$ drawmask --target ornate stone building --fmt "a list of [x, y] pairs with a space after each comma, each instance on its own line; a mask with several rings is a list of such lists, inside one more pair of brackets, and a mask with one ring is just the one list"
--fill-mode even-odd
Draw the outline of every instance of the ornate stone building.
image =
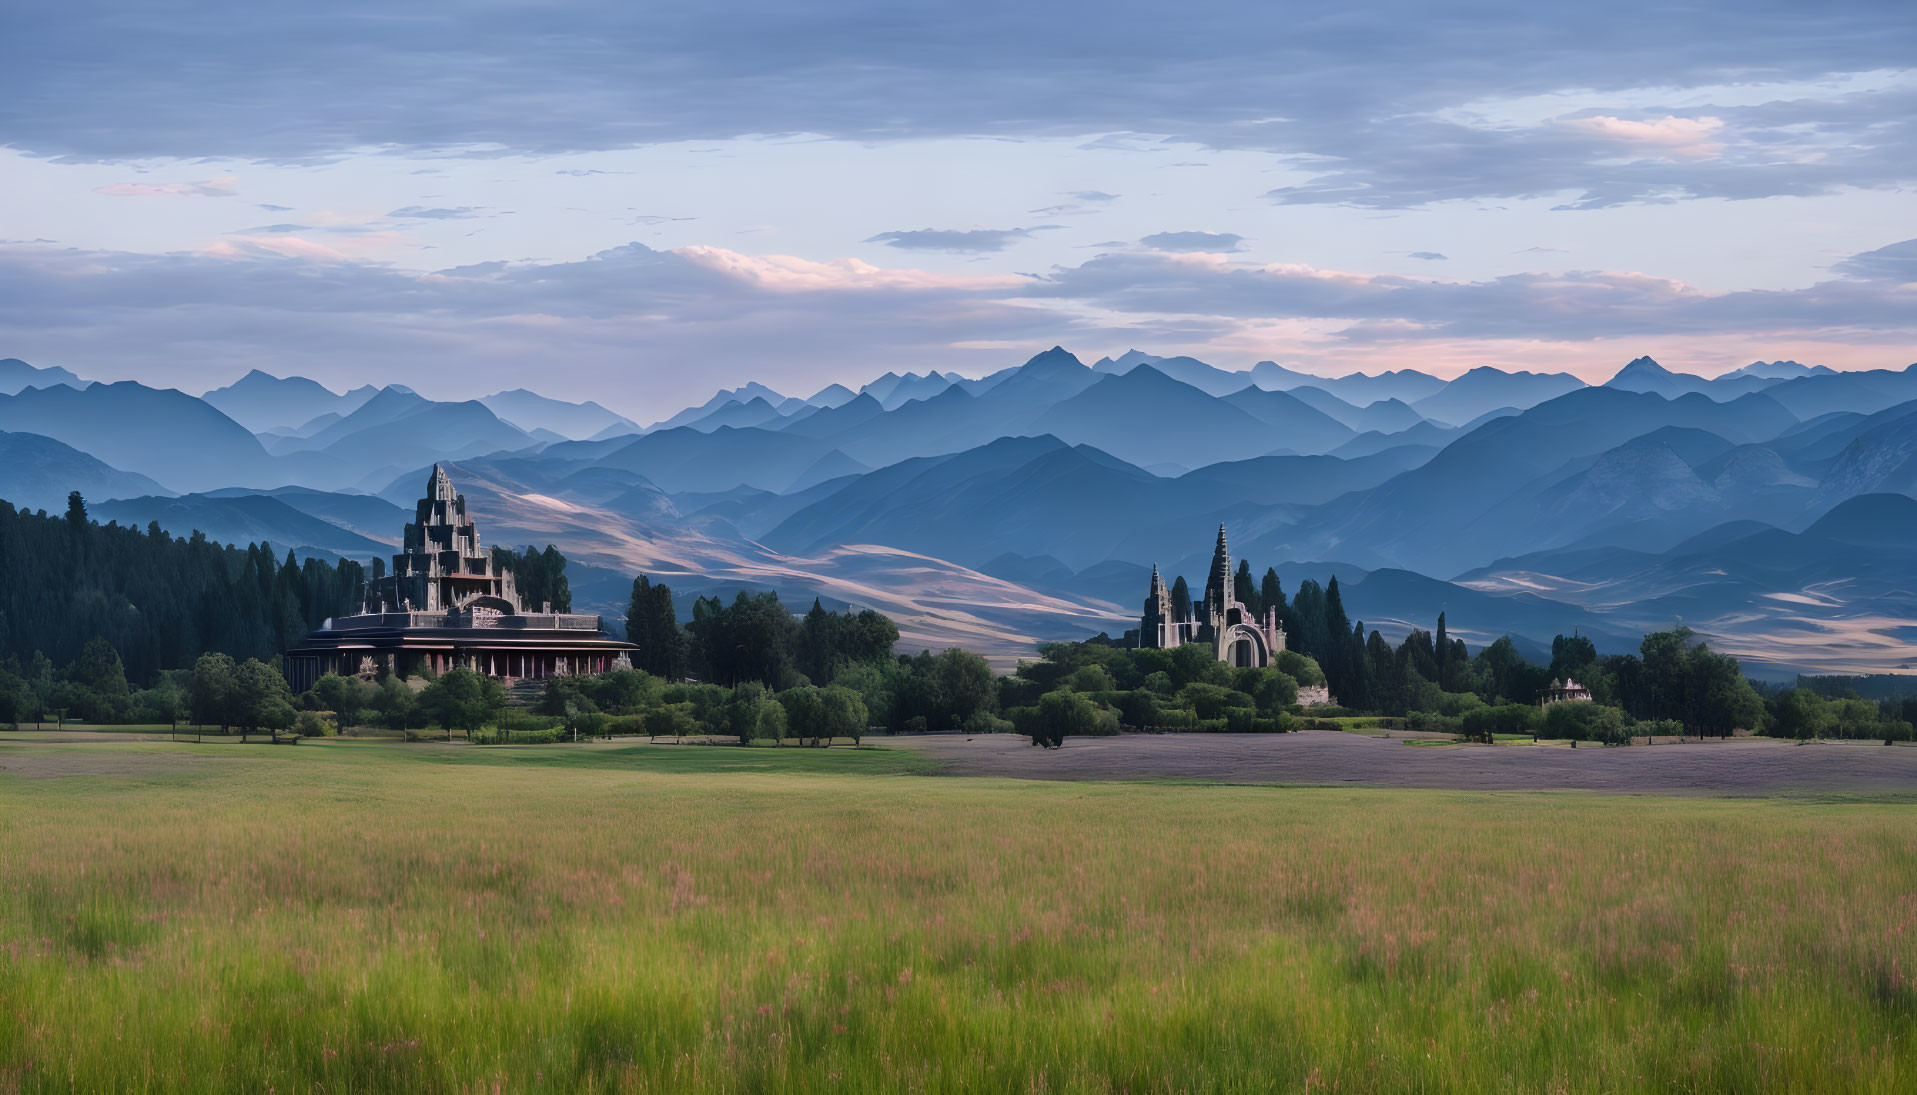
[[1547, 707], [1557, 703], [1572, 702], [1592, 702], [1592, 694], [1588, 688], [1568, 676], [1561, 680], [1553, 679], [1540, 696], [1540, 707]]
[[1262, 618], [1254, 616], [1235, 596], [1225, 529], [1221, 523], [1202, 605], [1194, 605], [1190, 618], [1179, 618], [1162, 577], [1154, 564], [1149, 595], [1145, 601], [1139, 631], [1140, 648], [1173, 648], [1193, 641], [1209, 644], [1218, 660], [1237, 667], [1266, 667], [1287, 642], [1275, 605], [1267, 607]]
[[435, 464], [413, 521], [404, 527], [402, 552], [394, 556], [392, 574], [370, 581], [359, 614], [329, 620], [284, 656], [285, 674], [295, 691], [305, 690], [324, 673], [369, 677], [443, 671], [458, 666], [507, 680], [603, 672], [621, 662], [634, 647], [609, 635], [600, 616], [552, 612], [551, 605], [523, 606], [511, 570], [499, 567], [481, 543], [476, 525], [445, 472]]

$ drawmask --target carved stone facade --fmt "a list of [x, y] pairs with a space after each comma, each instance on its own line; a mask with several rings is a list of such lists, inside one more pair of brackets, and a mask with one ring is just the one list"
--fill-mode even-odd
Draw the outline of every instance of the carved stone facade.
[[511, 570], [499, 567], [483, 546], [465, 502], [443, 470], [435, 464], [413, 521], [404, 527], [401, 552], [393, 557], [393, 573], [370, 582], [359, 614], [329, 620], [284, 656], [285, 674], [295, 691], [303, 691], [325, 673], [369, 678], [443, 672], [459, 666], [509, 681], [597, 673], [628, 664], [633, 645], [612, 638], [597, 615], [530, 611], [521, 602]]
[[482, 547], [475, 522], [468, 516], [464, 496], [456, 492], [447, 474], [436, 463], [429, 479], [426, 496], [416, 503], [416, 520], [404, 526], [402, 552], [393, 557], [393, 573], [369, 584], [364, 612], [435, 612], [484, 608], [503, 613], [523, 612], [512, 572], [496, 565], [489, 552]]
[[1190, 618], [1180, 618], [1157, 566], [1153, 567], [1150, 591], [1145, 601], [1139, 629], [1139, 646], [1146, 648], [1171, 648], [1194, 642], [1209, 644], [1215, 657], [1226, 664], [1243, 667], [1266, 667], [1287, 642], [1275, 605], [1267, 607], [1261, 618], [1236, 599], [1225, 529], [1221, 523], [1202, 605], [1194, 605]]

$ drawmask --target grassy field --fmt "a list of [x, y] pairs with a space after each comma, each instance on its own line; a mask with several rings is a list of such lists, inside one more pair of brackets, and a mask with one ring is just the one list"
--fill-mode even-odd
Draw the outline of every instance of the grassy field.
[[1327, 1091], [1912, 1090], [1917, 1080], [1917, 804], [1897, 799], [1725, 799], [1015, 782], [923, 777], [926, 761], [885, 749], [477, 748], [328, 741], [287, 749], [128, 743], [0, 746], [0, 764], [53, 778], [0, 773], [0, 1090], [365, 1091]]

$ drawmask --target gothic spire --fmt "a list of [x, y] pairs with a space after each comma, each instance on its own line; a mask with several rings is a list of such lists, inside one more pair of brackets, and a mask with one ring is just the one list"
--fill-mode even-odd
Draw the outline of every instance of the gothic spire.
[[1213, 603], [1218, 611], [1222, 611], [1233, 600], [1232, 578], [1225, 526], [1222, 522], [1219, 527], [1216, 545], [1207, 587], [1208, 597], [1215, 597]]

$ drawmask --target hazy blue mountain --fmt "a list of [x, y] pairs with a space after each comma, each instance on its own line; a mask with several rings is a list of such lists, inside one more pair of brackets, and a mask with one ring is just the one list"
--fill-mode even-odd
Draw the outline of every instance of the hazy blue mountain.
[[1717, 643], [1746, 658], [1770, 663], [1773, 672], [1821, 665], [1908, 663], [1910, 646], [1901, 622], [1917, 618], [1917, 561], [1908, 546], [1917, 535], [1917, 501], [1902, 495], [1868, 494], [1845, 500], [1799, 534], [1747, 519], [1711, 528], [1662, 553], [1591, 550], [1540, 553], [1503, 559], [1458, 578], [1476, 588], [1520, 587], [1597, 609], [1621, 628], [1667, 627], [1676, 618], [1719, 637]]
[[295, 376], [281, 379], [255, 368], [232, 384], [206, 392], [201, 398], [254, 433], [277, 431], [294, 432], [316, 419], [329, 414], [343, 416], [355, 410], [374, 394], [374, 389], [366, 387], [343, 396], [308, 378]]
[[1320, 452], [1352, 437], [1351, 430], [1286, 394], [1251, 388], [1221, 400], [1157, 371], [1154, 366], [1140, 366], [1125, 373], [1106, 376], [1078, 394], [1051, 407], [1036, 420], [1039, 427], [1069, 443], [1090, 445], [1135, 465], [1175, 463], [1190, 467], [1261, 455], [1283, 447], [1297, 452]]
[[1225, 370], [1188, 356], [1162, 357], [1132, 349], [1116, 359], [1102, 358], [1091, 367], [1097, 373], [1123, 375], [1142, 365], [1148, 365], [1165, 375], [1217, 397], [1222, 397], [1252, 385], [1253, 379], [1248, 372]]
[[1648, 356], [1642, 356], [1628, 363], [1604, 385], [1628, 391], [1655, 393], [1670, 399], [1696, 391], [1720, 402], [1774, 386], [1779, 379], [1752, 375], [1730, 375], [1709, 380], [1689, 373], [1674, 372], [1665, 368]]
[[1428, 420], [1403, 430], [1387, 433], [1374, 430], [1363, 433], [1330, 451], [1329, 455], [1347, 459], [1369, 455], [1389, 449], [1411, 445], [1423, 446], [1435, 451], [1466, 432], [1460, 429], [1441, 426]]
[[606, 434], [610, 431], [636, 434], [641, 429], [636, 423], [592, 401], [576, 403], [549, 398], [523, 388], [505, 391], [482, 397], [479, 401], [504, 420], [527, 432], [543, 429], [569, 439], [580, 440]]
[[651, 483], [640, 483], [600, 503], [605, 509], [628, 518], [642, 525], [652, 527], [680, 521], [684, 516], [670, 496]]
[[430, 405], [431, 401], [402, 386], [391, 385], [374, 392], [365, 402], [350, 411], [315, 428], [271, 442], [271, 450], [277, 454], [305, 451], [319, 451], [346, 437], [362, 432], [370, 427], [390, 423]]
[[1035, 588], [1050, 590], [1070, 590], [1078, 585], [1076, 573], [1059, 560], [1049, 555], [1029, 556], [1008, 551], [976, 567], [980, 572]]
[[1006, 544], [1042, 540], [1042, 549], [1069, 561], [1102, 559], [1110, 547], [1112, 519], [1129, 502], [1162, 492], [1164, 481], [1087, 446], [1072, 446], [1053, 436], [1005, 438], [957, 455], [911, 458], [861, 477], [821, 501], [800, 510], [765, 535], [764, 542], [784, 552], [810, 553], [840, 544], [877, 543], [935, 555], [971, 565], [1003, 554]]
[[1529, 487], [1473, 520], [1464, 535], [1486, 543], [1505, 545], [1523, 544], [1534, 551], [1593, 541], [1648, 550], [1660, 548], [1724, 520], [1728, 512], [1716, 488], [1659, 431], [1629, 441], [1580, 464], [1572, 473]]
[[758, 540], [793, 514], [830, 496], [854, 482], [858, 476], [843, 476], [782, 493], [744, 487], [722, 492], [683, 493], [673, 497], [674, 504], [689, 518], [720, 518], [744, 537]]
[[1760, 392], [1723, 404], [1694, 393], [1676, 400], [1600, 387], [1582, 388], [1514, 416], [1498, 418], [1452, 442], [1428, 462], [1373, 489], [1341, 501], [1335, 512], [1316, 511], [1296, 527], [1268, 536], [1267, 553], [1297, 557], [1341, 557], [1366, 566], [1406, 566], [1441, 574], [1466, 569], [1488, 558], [1516, 553], [1509, 538], [1531, 527], [1549, 535], [1549, 522], [1479, 523], [1479, 518], [1507, 501], [1544, 488], [1579, 470], [1576, 461], [1593, 457], [1661, 426], [1680, 426], [1711, 432], [1734, 443], [1765, 440], [1796, 423], [1791, 413]]
[[271, 489], [225, 488], [204, 493], [203, 497], [214, 499], [254, 496], [272, 497], [303, 513], [371, 539], [396, 544], [401, 537], [403, 525], [413, 519], [415, 512], [372, 494], [333, 492], [298, 486], [287, 486]]
[[1870, 414], [1883, 408], [1917, 399], [1917, 364], [1902, 370], [1876, 370], [1820, 374], [1786, 380], [1766, 389], [1766, 393], [1794, 411], [1800, 418], [1809, 419], [1833, 412], [1846, 411]]
[[1406, 404], [1398, 399], [1379, 400], [1361, 407], [1352, 404], [1317, 386], [1304, 385], [1286, 390], [1285, 394], [1310, 406], [1358, 433], [1371, 432], [1392, 433], [1404, 430], [1426, 421]]
[[[358, 482], [371, 476], [375, 481], [361, 485], [373, 486], [401, 468], [448, 459], [459, 459], [528, 447], [536, 442], [530, 435], [503, 421], [477, 400], [457, 403], [429, 403], [389, 421], [376, 423], [329, 442], [323, 454], [341, 463]], [[351, 423], [355, 417], [350, 415], [341, 424]]]
[[1358, 458], [1344, 459], [1328, 455], [1269, 455], [1246, 460], [1217, 463], [1188, 472], [1174, 480], [1171, 490], [1195, 504], [1225, 508], [1237, 505], [1318, 505], [1353, 491], [1369, 489], [1425, 462], [1437, 450], [1408, 444]]
[[773, 403], [761, 395], [745, 401], [735, 400], [730, 401], [704, 415], [683, 425], [706, 433], [723, 426], [740, 427], [765, 426], [776, 430], [782, 417]]
[[1243, 411], [1266, 426], [1269, 431], [1259, 439], [1266, 452], [1287, 452], [1305, 455], [1319, 454], [1342, 445], [1357, 435], [1354, 430], [1290, 392], [1271, 391], [1253, 386], [1249, 386], [1219, 401]]
[[533, 435], [501, 419], [481, 401], [434, 402], [404, 388], [389, 385], [346, 416], [307, 436], [281, 437], [270, 442], [282, 480], [317, 487], [357, 486], [375, 490], [401, 471], [417, 465], [527, 448], [540, 442]]
[[833, 383], [820, 390], [806, 400], [807, 403], [817, 407], [836, 407], [852, 400], [857, 394], [843, 384]]
[[776, 428], [798, 436], [817, 437], [831, 437], [849, 430], [885, 412], [884, 408], [877, 398], [867, 393], [861, 393], [836, 406], [820, 406], [794, 415]]
[[303, 512], [279, 498], [264, 494], [227, 494], [217, 497], [204, 494], [190, 494], [177, 497], [140, 497], [108, 501], [92, 509], [96, 521], [118, 520], [121, 524], [142, 527], [157, 520], [163, 529], [177, 537], [187, 537], [196, 530], [217, 542], [241, 545], [267, 541], [279, 552], [301, 548], [321, 550], [363, 560], [392, 553], [392, 544], [373, 540]]
[[36, 367], [16, 358], [0, 359], [0, 395], [13, 395], [29, 387], [43, 388], [58, 385], [64, 385], [75, 388], [83, 388], [89, 384], [66, 369], [58, 367]]
[[1419, 399], [1407, 401], [1418, 414], [1443, 424], [1456, 425], [1466, 423], [1488, 411], [1504, 408], [1526, 409], [1586, 386], [1583, 381], [1567, 373], [1504, 372], [1488, 366], [1473, 369], [1445, 385], [1442, 390]]
[[68, 492], [78, 490], [89, 503], [119, 497], [166, 493], [160, 485], [144, 475], [122, 471], [53, 438], [29, 433], [0, 432], [0, 498], [18, 508], [65, 513]]
[[643, 475], [629, 469], [591, 465], [576, 467], [570, 463], [551, 474], [537, 477], [537, 485], [554, 496], [592, 504], [601, 504], [637, 487], [652, 485]]
[[885, 409], [890, 410], [914, 400], [930, 398], [963, 379], [957, 374], [942, 374], [934, 370], [922, 375], [912, 373], [900, 374], [889, 372], [862, 387], [859, 393], [871, 396]]
[[[1047, 433], [1046, 415], [1053, 408], [1104, 379], [1072, 355], [1056, 347], [996, 376], [996, 382], [976, 394], [972, 383], [953, 384], [929, 399], [913, 400], [893, 410], [873, 415], [824, 439], [867, 466], [878, 467], [912, 457], [948, 454], [975, 448], [1001, 437]], [[808, 421], [807, 430], [827, 420], [824, 410]], [[856, 402], [829, 413], [852, 416]]]
[[870, 472], [872, 468], [853, 459], [838, 449], [833, 449], [821, 457], [792, 481], [785, 489], [785, 493], [801, 492], [822, 483], [853, 477]]
[[[1815, 511], [1834, 506], [1853, 496], [1869, 493], [1917, 494], [1917, 403], [1906, 403], [1868, 417], [1825, 439], [1824, 450], [1833, 442], [1843, 440], [1845, 445], [1830, 459], [1810, 505]], [[1799, 455], [1811, 455], [1799, 448]]]
[[63, 385], [27, 390], [0, 398], [0, 430], [35, 433], [53, 438], [118, 468], [137, 468], [170, 490], [180, 491], [237, 485], [277, 485], [265, 450], [250, 432], [202, 400], [172, 389], [154, 389], [129, 380], [77, 389]]
[[1397, 450], [1350, 462], [1322, 456], [1272, 456], [1212, 465], [1175, 479], [1158, 478], [1088, 445], [1073, 446], [1050, 436], [1006, 439], [958, 454], [913, 459], [858, 477], [818, 502], [797, 511], [766, 534], [766, 543], [785, 551], [808, 552], [829, 544], [875, 542], [936, 553], [957, 562], [978, 567], [1004, 553], [1009, 542], [1024, 549], [1016, 554], [1049, 555], [1076, 569], [1115, 557], [1145, 563], [1191, 550], [1192, 531], [1230, 518], [1241, 531], [1255, 529], [1290, 507], [1317, 504], [1382, 482], [1424, 458], [1417, 450]]
[[757, 428], [721, 427], [708, 433], [684, 426], [648, 433], [598, 459], [598, 465], [637, 471], [666, 492], [697, 491], [721, 491], [742, 485], [780, 492], [834, 447], [829, 442]]
[[751, 382], [737, 389], [719, 391], [703, 405], [686, 409], [647, 428], [652, 431], [669, 430], [700, 419], [732, 402], [746, 403], [755, 398], [764, 398], [770, 406], [782, 403], [786, 397], [774, 390], [756, 382]]
[[1262, 361], [1253, 366], [1251, 373], [1254, 384], [1270, 390], [1288, 390], [1303, 386], [1312, 386], [1327, 391], [1353, 405], [1362, 406], [1381, 400], [1394, 399], [1413, 405], [1419, 400], [1434, 395], [1446, 387], [1446, 381], [1415, 370], [1388, 371], [1375, 375], [1356, 373], [1341, 377], [1327, 377], [1293, 371], [1270, 361]]
[[[1548, 650], [1554, 635], [1576, 633], [1593, 638], [1602, 653], [1620, 653], [1634, 650], [1641, 639], [1643, 629], [1611, 619], [1580, 606], [1526, 592], [1494, 594], [1397, 568], [1380, 568], [1351, 583], [1341, 574], [1342, 599], [1355, 619], [1363, 619], [1369, 629], [1394, 625], [1435, 629], [1437, 614], [1445, 612], [1449, 632], [1476, 648], [1507, 634]], [[1324, 579], [1307, 567], [1294, 567], [1297, 576]]]
[[1770, 362], [1757, 361], [1725, 374], [1724, 377], [1753, 377], [1779, 380], [1816, 375], [1829, 375], [1835, 372], [1824, 365], [1807, 366], [1791, 360], [1781, 360]]
[[1022, 365], [1005, 373], [984, 393], [990, 397], [990, 404], [1007, 408], [1019, 403], [1042, 406], [1054, 404], [1085, 390], [1101, 378], [1075, 356], [1057, 345], [1048, 350], [1035, 355]]

